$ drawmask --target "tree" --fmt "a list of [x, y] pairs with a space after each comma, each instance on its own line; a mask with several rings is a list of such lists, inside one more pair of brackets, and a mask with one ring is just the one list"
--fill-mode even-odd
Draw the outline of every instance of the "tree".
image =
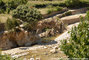
[[61, 47], [61, 50], [64, 51], [65, 54], [70, 58], [89, 58], [89, 12], [88, 10], [86, 18], [83, 20], [83, 18], [81, 18], [81, 22], [79, 23], [78, 27], [71, 28], [73, 29], [70, 31], [70, 35], [71, 35], [69, 40], [63, 40], [60, 47]]

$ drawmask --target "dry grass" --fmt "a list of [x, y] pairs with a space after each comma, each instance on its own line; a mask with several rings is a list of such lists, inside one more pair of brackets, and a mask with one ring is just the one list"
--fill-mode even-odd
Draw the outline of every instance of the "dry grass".
[[40, 14], [44, 14], [43, 15], [48, 13], [46, 12], [50, 9], [46, 8], [40, 8], [42, 9], [37, 9], [42, 13]]
[[6, 22], [8, 18], [12, 18], [12, 16], [8, 14], [0, 14], [0, 21], [1, 23], [5, 23]]
[[58, 1], [28, 1], [29, 4], [39, 4], [50, 3], [60, 3], [65, 1], [66, 0], [62, 0]]

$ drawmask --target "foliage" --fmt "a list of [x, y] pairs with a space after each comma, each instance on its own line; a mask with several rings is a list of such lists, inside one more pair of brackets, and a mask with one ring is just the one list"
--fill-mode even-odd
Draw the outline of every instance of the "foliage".
[[26, 4], [27, 2], [27, 0], [10, 0], [6, 2], [6, 6], [12, 9], [14, 9], [19, 5]]
[[41, 8], [52, 7], [61, 6], [65, 6], [64, 2], [60, 1], [61, 2], [57, 1], [36, 1], [32, 2], [30, 0], [27, 4], [27, 5], [32, 6], [36, 8]]
[[71, 32], [70, 33], [70, 39], [68, 40], [62, 40], [61, 47], [60, 45], [62, 52], [63, 50], [65, 54], [70, 58], [89, 58], [89, 12], [88, 10], [87, 15], [85, 19], [81, 17], [81, 21], [78, 26], [79, 27], [76, 27], [72, 28]]
[[9, 12], [11, 10], [16, 9], [16, 7], [20, 5], [28, 3], [27, 2], [27, 0], [9, 0], [6, 2], [7, 12]]
[[51, 7], [47, 10], [47, 14], [49, 14], [53, 12], [60, 11], [64, 8], [57, 6], [58, 7], [53, 7], [49, 6]]
[[72, 7], [72, 8], [80, 6], [80, 0], [66, 0], [65, 3], [67, 7]]
[[89, 7], [87, 7], [87, 10], [89, 10]]
[[36, 26], [38, 21], [34, 21], [29, 24], [28, 22], [23, 23], [24, 27], [23, 26], [24, 30], [31, 31], [33, 31], [34, 30]]
[[16, 27], [17, 26], [19, 26], [20, 22], [17, 20], [13, 18], [13, 19], [8, 18], [6, 24], [5, 23], [5, 28], [8, 30], [10, 30]]
[[12, 12], [12, 16], [16, 18], [18, 18], [26, 22], [32, 23], [30, 22], [34, 21], [39, 20], [43, 17], [42, 16], [39, 11], [36, 11], [38, 10], [32, 7], [29, 7], [25, 5], [21, 5], [19, 6]]
[[62, 16], [63, 17], [67, 16], [72, 15], [72, 12], [70, 11], [65, 12]]
[[0, 60], [16, 60], [12, 58], [8, 55], [2, 55], [0, 51]]
[[47, 9], [47, 14], [51, 14], [53, 12], [50, 8], [48, 11]]
[[57, 11], [61, 11], [63, 8], [58, 6], [56, 7]]
[[4, 13], [4, 12], [6, 8], [5, 7], [5, 3], [1, 0], [0, 1], [0, 13]]
[[9, 13], [11, 9], [12, 10], [17, 8], [17, 6], [24, 4], [28, 3], [27, 2], [27, 0], [9, 0], [3, 1], [5, 0], [0, 0], [0, 13], [5, 13], [5, 12]]

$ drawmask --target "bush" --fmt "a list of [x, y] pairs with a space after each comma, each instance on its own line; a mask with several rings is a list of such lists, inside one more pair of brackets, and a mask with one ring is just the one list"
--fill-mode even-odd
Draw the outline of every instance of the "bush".
[[57, 11], [61, 11], [63, 8], [58, 6], [56, 7]]
[[33, 21], [40, 20], [42, 17], [41, 13], [38, 11], [37, 10], [37, 9], [29, 7], [25, 5], [21, 5], [19, 6], [12, 12], [12, 16], [16, 18], [18, 18], [24, 21], [25, 22], [29, 22], [29, 23]]
[[8, 55], [2, 55], [0, 51], [0, 60], [15, 60]]
[[13, 18], [14, 19], [10, 19], [8, 18], [6, 23], [5, 26], [6, 30], [10, 30], [16, 27], [17, 26], [19, 26], [20, 22], [17, 20]]
[[70, 34], [71, 35], [69, 40], [63, 40], [61, 44], [61, 50], [64, 51], [65, 54], [70, 58], [89, 58], [89, 12], [88, 10], [86, 18], [84, 21], [82, 17], [81, 20], [81, 21], [79, 25], [78, 26], [78, 27], [71, 28], [73, 29], [71, 31]]
[[51, 9], [47, 10], [47, 14], [51, 14], [53, 11], [54, 10]]
[[58, 6], [56, 7], [49, 7], [51, 8], [47, 10], [47, 14], [51, 14], [53, 12], [60, 11], [64, 8]]
[[24, 4], [28, 3], [27, 2], [27, 0], [9, 0], [6, 2], [7, 12], [11, 12], [9, 11], [17, 8], [17, 6]]
[[65, 12], [62, 16], [63, 17], [67, 16], [72, 15], [72, 12], [70, 11]]
[[89, 10], [89, 7], [87, 7], [87, 10]]
[[67, 7], [76, 8], [76, 7], [80, 7], [81, 2], [79, 1], [81, 0], [66, 0], [65, 3]]
[[37, 22], [39, 21], [36, 21], [34, 22], [29, 23], [31, 24], [27, 23], [27, 22], [22, 25], [24, 25], [23, 29], [24, 27], [24, 30], [29, 31], [34, 31], [35, 28], [33, 28], [37, 26]]
[[4, 13], [5, 9], [6, 9], [5, 4], [2, 0], [0, 0], [0, 13]]

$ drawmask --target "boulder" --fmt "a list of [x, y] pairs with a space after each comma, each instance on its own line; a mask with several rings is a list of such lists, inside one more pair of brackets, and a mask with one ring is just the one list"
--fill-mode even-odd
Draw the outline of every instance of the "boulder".
[[8, 39], [7, 35], [4, 35], [0, 37], [0, 48], [6, 50], [7, 49], [11, 49], [12, 47], [16, 47], [16, 46], [13, 42]]
[[38, 22], [36, 29], [36, 33], [39, 34], [40, 37], [47, 37], [51, 35], [53, 36], [53, 35], [58, 33], [62, 33], [62, 32], [64, 29], [64, 25], [62, 21], [57, 19], [58, 18], [48, 18], [50, 19], [46, 19]]
[[3, 49], [10, 49], [14, 47], [23, 46], [31, 46], [33, 44], [41, 42], [41, 40], [39, 36], [31, 33], [32, 32], [28, 32], [23, 31], [19, 32], [12, 32], [6, 33], [1, 36], [0, 37], [0, 48]]

